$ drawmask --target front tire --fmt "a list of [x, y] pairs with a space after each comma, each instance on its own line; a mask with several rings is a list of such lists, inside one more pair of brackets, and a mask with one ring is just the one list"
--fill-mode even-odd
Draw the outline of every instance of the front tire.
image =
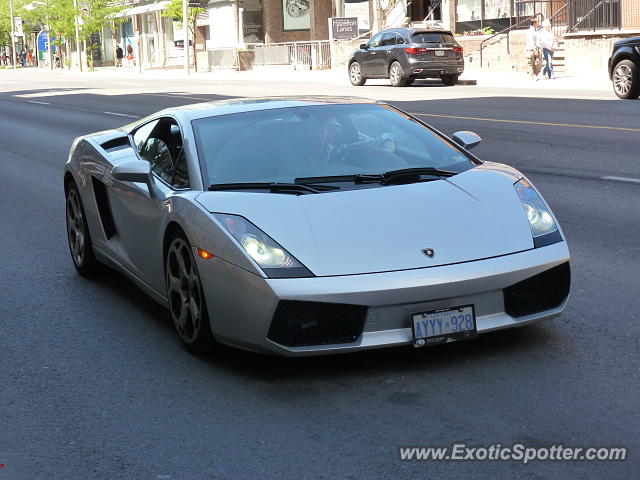
[[215, 344], [209, 321], [208, 313], [196, 264], [192, 249], [184, 233], [178, 232], [171, 237], [166, 257], [165, 272], [170, 312], [178, 336], [187, 349], [194, 354], [203, 354], [211, 352]]
[[440, 78], [445, 86], [452, 86], [456, 85], [458, 81], [459, 75], [445, 75]]
[[85, 212], [76, 182], [71, 181], [67, 188], [66, 199], [66, 223], [69, 249], [74, 266], [81, 276], [89, 276], [99, 271], [100, 266], [94, 255], [91, 238], [89, 231]]
[[619, 98], [624, 99], [637, 99], [640, 95], [640, 79], [638, 73], [638, 68], [631, 60], [622, 60], [616, 64], [613, 72], [612, 79], [614, 91]]
[[391, 65], [389, 69], [389, 77], [391, 85], [395, 87], [403, 87], [407, 85], [407, 80], [409, 79], [403, 77], [404, 73], [402, 67], [399, 62], [395, 61]]
[[357, 86], [362, 86], [366, 83], [366, 78], [362, 74], [360, 65], [357, 61], [353, 61], [349, 67], [349, 77], [352, 85]]

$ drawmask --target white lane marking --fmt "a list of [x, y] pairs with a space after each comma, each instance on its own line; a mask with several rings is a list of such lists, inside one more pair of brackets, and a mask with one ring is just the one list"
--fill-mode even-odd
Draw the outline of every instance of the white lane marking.
[[603, 176], [605, 177], [601, 177], [601, 179], [609, 180], [628, 183], [640, 183], [640, 179], [624, 177], [608, 176]]
[[114, 112], [104, 111], [106, 112], [102, 112], [105, 114], [117, 116], [132, 118], [139, 118], [136, 116]]
[[31, 100], [27, 100], [28, 103], [38, 104], [45, 105], [50, 105], [50, 103], [48, 102], [35, 101]]

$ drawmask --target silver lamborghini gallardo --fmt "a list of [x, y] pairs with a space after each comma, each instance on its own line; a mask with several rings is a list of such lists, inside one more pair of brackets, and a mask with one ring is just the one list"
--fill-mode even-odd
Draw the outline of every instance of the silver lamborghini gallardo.
[[559, 315], [565, 307], [570, 287], [569, 251], [563, 234], [547, 203], [523, 175], [509, 166], [481, 161], [467, 151], [481, 141], [473, 132], [457, 132], [450, 139], [412, 116], [384, 103], [353, 98], [249, 98], [168, 109], [121, 128], [80, 137], [73, 143], [64, 174], [68, 239], [73, 262], [80, 275], [94, 274], [102, 263], [118, 269], [158, 302], [168, 307], [180, 339], [193, 353], [207, 352], [218, 342], [258, 352], [286, 355], [308, 355], [404, 345], [419, 347], [472, 338], [479, 333], [528, 324]]

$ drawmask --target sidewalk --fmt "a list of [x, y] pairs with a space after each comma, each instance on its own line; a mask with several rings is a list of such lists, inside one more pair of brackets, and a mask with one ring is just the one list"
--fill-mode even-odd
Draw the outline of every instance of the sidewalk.
[[[141, 75], [137, 68], [132, 70], [127, 68], [105, 67], [96, 68], [95, 72], [86, 72], [87, 76], [98, 73], [102, 75], [123, 75], [138, 78], [142, 76], [148, 79], [153, 78], [160, 78], [185, 79], [189, 78], [257, 82], [263, 81], [268, 82], [303, 83], [328, 84], [339, 86], [345, 86], [349, 84], [346, 69], [310, 70], [295, 70], [289, 66], [257, 67], [253, 70], [241, 72], [230, 69], [217, 69], [210, 72], [197, 72], [191, 71], [188, 77], [181, 69], [151, 70], [143, 70]], [[522, 88], [526, 89], [582, 91], [611, 91], [611, 83], [606, 72], [596, 75], [582, 75], [578, 76], [560, 75], [554, 80], [543, 79], [538, 81], [532, 80], [524, 73], [510, 72], [496, 72], [477, 70], [466, 70], [460, 78], [460, 85], [476, 85], [480, 87], [517, 89]], [[369, 80], [369, 83], [385, 85], [389, 80]]]

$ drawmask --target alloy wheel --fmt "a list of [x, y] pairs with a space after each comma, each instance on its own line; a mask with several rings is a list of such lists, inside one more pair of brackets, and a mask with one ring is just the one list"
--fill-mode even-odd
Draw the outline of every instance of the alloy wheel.
[[198, 336], [202, 323], [202, 295], [199, 278], [191, 248], [183, 238], [175, 238], [171, 244], [168, 250], [166, 271], [169, 302], [172, 317], [178, 332], [185, 343], [189, 344], [194, 342]]
[[392, 84], [397, 86], [400, 82], [401, 73], [399, 64], [395, 63], [391, 66], [390, 75], [390, 79]]
[[616, 92], [619, 96], [624, 96], [628, 95], [631, 88], [632, 82], [632, 71], [629, 66], [624, 64], [619, 64], [616, 68], [614, 72], [614, 76], [613, 81]]
[[68, 239], [72, 258], [76, 266], [81, 266], [83, 262], [85, 250], [85, 232], [82, 211], [77, 191], [72, 189], [68, 192], [67, 199], [67, 212], [66, 212]]
[[361, 72], [360, 65], [356, 62], [351, 65], [350, 71], [350, 75], [352, 83], [359, 83], [361, 80]]

